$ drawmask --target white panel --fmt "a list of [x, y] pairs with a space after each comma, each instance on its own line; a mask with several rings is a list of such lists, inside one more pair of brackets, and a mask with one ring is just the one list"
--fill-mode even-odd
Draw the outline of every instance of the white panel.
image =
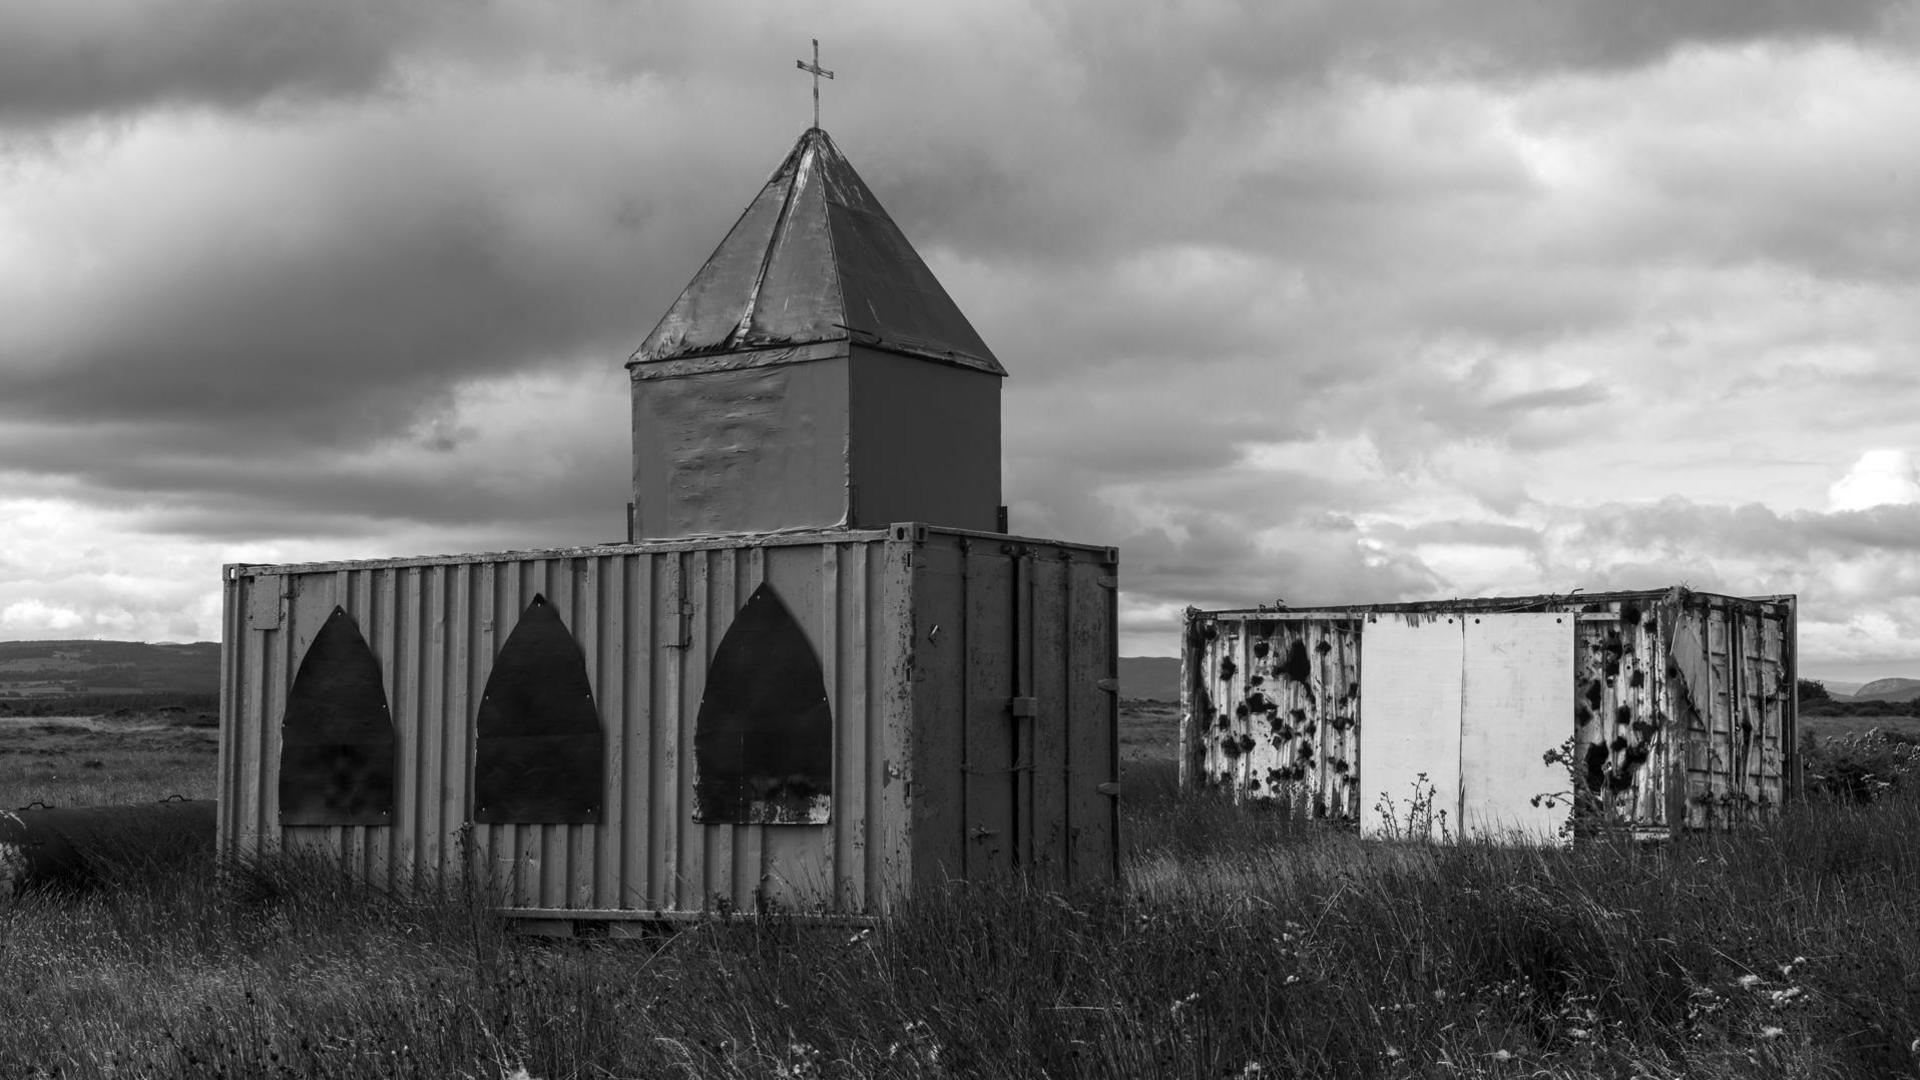
[[1365, 836], [1456, 835], [1458, 826], [1463, 638], [1460, 616], [1384, 613], [1369, 617], [1361, 636], [1360, 775], [1360, 816]]
[[[1565, 767], [1544, 763], [1542, 755], [1561, 746], [1573, 732], [1574, 682], [1572, 669], [1575, 615], [1562, 613], [1467, 614], [1465, 621], [1460, 760], [1463, 838], [1543, 843], [1560, 841], [1559, 828], [1569, 818]], [[1534, 797], [1558, 794], [1552, 805], [1533, 806]]]

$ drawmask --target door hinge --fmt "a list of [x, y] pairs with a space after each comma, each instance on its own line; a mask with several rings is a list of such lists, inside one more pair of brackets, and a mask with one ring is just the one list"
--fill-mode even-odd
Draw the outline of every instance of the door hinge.
[[969, 832], [969, 838], [975, 840], [979, 840], [999, 835], [1001, 830], [987, 828], [982, 826], [975, 826]]
[[1037, 697], [1015, 697], [1010, 700], [1009, 709], [1012, 717], [1030, 719], [1038, 716], [1039, 710]]
[[1096, 687], [1100, 690], [1112, 693], [1117, 693], [1118, 689], [1118, 683], [1117, 679], [1111, 678], [1101, 678], [1096, 681]]
[[1121, 793], [1121, 784], [1115, 780], [1098, 784], [1096, 789], [1100, 795], [1117, 798]]

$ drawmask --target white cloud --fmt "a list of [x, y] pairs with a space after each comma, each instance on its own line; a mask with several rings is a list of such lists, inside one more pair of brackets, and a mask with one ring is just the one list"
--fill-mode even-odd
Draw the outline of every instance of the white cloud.
[[1920, 503], [1920, 470], [1911, 451], [1897, 448], [1884, 448], [1865, 451], [1841, 479], [1835, 482], [1829, 490], [1829, 508], [1835, 510], [1861, 510], [1883, 505]]

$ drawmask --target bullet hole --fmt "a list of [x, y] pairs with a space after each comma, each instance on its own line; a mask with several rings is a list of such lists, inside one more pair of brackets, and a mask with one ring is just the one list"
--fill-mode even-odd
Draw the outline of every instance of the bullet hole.
[[1302, 735], [1310, 738], [1316, 733], [1317, 725], [1315, 722], [1310, 720], [1301, 731]]
[[1237, 672], [1237, 666], [1230, 657], [1223, 657], [1219, 665], [1219, 676], [1222, 681], [1231, 680]]
[[1590, 708], [1596, 711], [1600, 708], [1604, 693], [1604, 684], [1598, 680], [1593, 680], [1588, 683], [1585, 693], [1585, 697]]
[[1595, 743], [1588, 746], [1585, 753], [1585, 775], [1586, 785], [1589, 790], [1601, 790], [1605, 784], [1605, 768], [1609, 755], [1607, 748], [1603, 744]]
[[1657, 618], [1650, 614], [1645, 617], [1644, 630], [1648, 635], [1654, 634], [1657, 629]]
[[1240, 737], [1239, 741], [1240, 749], [1244, 752], [1251, 752], [1254, 748], [1256, 744], [1256, 740], [1249, 734], [1245, 734]]
[[1677, 663], [1673, 658], [1669, 657], [1666, 666], [1665, 672], [1669, 679], [1677, 679], [1681, 677], [1681, 672]]
[[1347, 696], [1349, 701], [1358, 699], [1360, 688], [1358, 682], [1351, 682], [1348, 687]]
[[1337, 714], [1329, 720], [1330, 726], [1337, 732], [1343, 733], [1354, 726], [1355, 720], [1349, 716], [1341, 714]]
[[1234, 778], [1234, 772], [1230, 769], [1223, 769], [1219, 774], [1219, 782], [1223, 784], [1230, 784]]
[[1296, 724], [1303, 723], [1307, 718], [1307, 714], [1304, 708], [1295, 708], [1290, 711], [1290, 717]]
[[1241, 755], [1242, 749], [1237, 739], [1227, 738], [1221, 742], [1221, 751], [1229, 760], [1236, 759]]
[[1350, 771], [1350, 763], [1343, 758], [1333, 761], [1333, 768], [1336, 774], [1344, 775]]
[[1630, 687], [1635, 688], [1639, 688], [1644, 687], [1646, 680], [1645, 672], [1637, 667], [1632, 673], [1629, 680]]
[[1311, 674], [1311, 663], [1308, 657], [1307, 650], [1303, 642], [1296, 640], [1289, 647], [1287, 658], [1280, 668], [1280, 674], [1298, 683], [1305, 684], [1309, 682]]
[[1296, 731], [1289, 725], [1275, 721], [1274, 732], [1279, 739], [1286, 740], [1292, 739]]
[[1248, 791], [1258, 791], [1262, 785], [1258, 779], [1250, 779], [1248, 783]]
[[1613, 751], [1621, 751], [1626, 749], [1629, 744], [1625, 736], [1617, 734], [1610, 745]]
[[1323, 657], [1332, 651], [1332, 645], [1324, 639], [1318, 643], [1315, 650], [1317, 654]]
[[1642, 617], [1641, 609], [1630, 600], [1621, 607], [1620, 616], [1623, 623], [1630, 626], [1639, 624]]
[[1322, 819], [1328, 816], [1328, 805], [1324, 792], [1314, 792], [1312, 813], [1315, 818]]
[[1606, 678], [1610, 680], [1618, 676], [1620, 668], [1620, 662], [1618, 656], [1608, 656], [1603, 663], [1603, 673]]
[[1266, 777], [1269, 787], [1276, 788], [1282, 785], [1285, 779], [1284, 770], [1277, 768], [1270, 768], [1267, 772]]
[[1644, 721], [1636, 721], [1632, 723], [1631, 728], [1638, 740], [1643, 744], [1649, 741], [1657, 729], [1654, 724]]
[[1596, 613], [1603, 610], [1603, 605], [1597, 602], [1584, 604], [1580, 609], [1581, 612], [1588, 613]]
[[1204, 638], [1209, 641], [1215, 640], [1219, 633], [1217, 625], [1210, 623], [1204, 624], [1203, 634]]
[[1244, 721], [1248, 718], [1252, 710], [1247, 702], [1243, 701], [1236, 706], [1235, 713], [1236, 718]]
[[1610, 792], [1617, 793], [1629, 790], [1632, 785], [1632, 775], [1631, 771], [1625, 769], [1608, 775], [1605, 788]]
[[1313, 757], [1313, 746], [1309, 743], [1303, 743], [1298, 747], [1296, 756], [1302, 761], [1310, 763]]
[[1232, 724], [1230, 717], [1223, 713], [1220, 714], [1216, 725], [1219, 729], [1226, 730], [1231, 728]]
[[1632, 707], [1625, 705], [1621, 705], [1616, 708], [1615, 715], [1615, 723], [1622, 726], [1630, 724], [1632, 720], [1633, 714]]
[[1576, 725], [1582, 727], [1591, 722], [1593, 712], [1584, 705], [1576, 705], [1575, 715]]
[[1256, 674], [1250, 676], [1248, 682], [1250, 687], [1258, 687], [1264, 684], [1264, 676]]
[[1740, 728], [1743, 740], [1750, 740], [1752, 735], [1753, 726], [1750, 720], [1743, 717], [1740, 724]]
[[1255, 658], [1264, 659], [1269, 655], [1270, 647], [1267, 641], [1262, 640], [1255, 643], [1252, 650]]
[[1269, 699], [1262, 693], [1256, 691], [1248, 695], [1245, 705], [1254, 713], [1260, 714], [1269, 712], [1271, 707]]

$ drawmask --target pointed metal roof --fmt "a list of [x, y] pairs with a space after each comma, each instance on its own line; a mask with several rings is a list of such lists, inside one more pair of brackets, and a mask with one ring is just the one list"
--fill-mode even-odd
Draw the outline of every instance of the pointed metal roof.
[[1005, 376], [1006, 372], [825, 131], [813, 127], [805, 132], [709, 259], [633, 355], [630, 364], [849, 340], [861, 345]]

